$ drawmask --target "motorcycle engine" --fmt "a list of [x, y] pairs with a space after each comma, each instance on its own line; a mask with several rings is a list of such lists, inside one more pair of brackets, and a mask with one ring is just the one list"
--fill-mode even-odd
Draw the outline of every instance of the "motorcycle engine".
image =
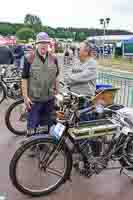
[[21, 92], [20, 85], [19, 83], [12, 83], [10, 86], [10, 88], [11, 96], [16, 97], [17, 97], [21, 96]]

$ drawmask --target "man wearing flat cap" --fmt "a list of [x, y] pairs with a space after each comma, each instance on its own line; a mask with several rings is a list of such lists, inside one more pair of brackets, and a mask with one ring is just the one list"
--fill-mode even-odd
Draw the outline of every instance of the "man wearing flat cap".
[[30, 136], [32, 132], [36, 133], [35, 132], [38, 127], [44, 126], [44, 132], [46, 132], [47, 133], [50, 127], [53, 123], [54, 117], [54, 101], [55, 103], [54, 97], [56, 90], [56, 80], [59, 73], [57, 59], [53, 53], [51, 46], [50, 48], [51, 42], [49, 38], [48, 34], [44, 32], [40, 32], [37, 36], [36, 38], [35, 49], [34, 51], [25, 56], [24, 66], [22, 76], [22, 92], [24, 99], [25, 104], [28, 111], [27, 128], [27, 134]]

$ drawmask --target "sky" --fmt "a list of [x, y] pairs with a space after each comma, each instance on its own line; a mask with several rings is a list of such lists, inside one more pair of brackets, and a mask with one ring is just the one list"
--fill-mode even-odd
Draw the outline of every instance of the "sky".
[[108, 17], [112, 18], [108, 28], [119, 29], [123, 29], [133, 31], [133, 0], [36, 0], [38, 1], [32, 0], [20, 0], [22, 1], [14, 0], [3, 0], [0, 4], [0, 21], [7, 22], [11, 22], [22, 23], [26, 14], [29, 13], [37, 15], [40, 17], [44, 25], [48, 25], [54, 27], [71, 27], [94, 28], [101, 28], [99, 21], [100, 18]]

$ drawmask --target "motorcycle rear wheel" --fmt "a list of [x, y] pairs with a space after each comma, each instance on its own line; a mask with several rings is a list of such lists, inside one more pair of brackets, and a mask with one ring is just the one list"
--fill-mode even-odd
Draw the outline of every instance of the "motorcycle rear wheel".
[[6, 92], [4, 87], [2, 83], [0, 83], [0, 104], [3, 102], [6, 97]]
[[[5, 117], [5, 123], [8, 129], [14, 134], [18, 136], [21, 136], [26, 135], [26, 131], [27, 129], [26, 125], [24, 125], [25, 127], [20, 130], [17, 128], [15, 126], [16, 121], [14, 121], [14, 124], [11, 120], [11, 115], [13, 112], [17, 107], [22, 105], [23, 107], [24, 101], [23, 99], [20, 99], [18, 100], [11, 105], [6, 112]], [[20, 115], [24, 114], [22, 113], [20, 113]], [[21, 118], [21, 116], [19, 117]]]
[[127, 169], [127, 171], [130, 170], [128, 171], [133, 171], [133, 137], [129, 137], [125, 148], [124, 149], [124, 155], [126, 155], [119, 160], [119, 161], [122, 167]]

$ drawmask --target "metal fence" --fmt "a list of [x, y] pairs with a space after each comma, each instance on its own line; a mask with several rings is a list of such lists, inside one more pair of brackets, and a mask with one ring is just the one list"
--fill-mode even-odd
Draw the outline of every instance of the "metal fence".
[[115, 103], [121, 104], [129, 107], [133, 107], [133, 74], [126, 73], [122, 72], [111, 72], [101, 71], [101, 70], [97, 72], [97, 83], [107, 84], [111, 84], [112, 86], [116, 88], [120, 88], [120, 89], [117, 94], [115, 98]]

